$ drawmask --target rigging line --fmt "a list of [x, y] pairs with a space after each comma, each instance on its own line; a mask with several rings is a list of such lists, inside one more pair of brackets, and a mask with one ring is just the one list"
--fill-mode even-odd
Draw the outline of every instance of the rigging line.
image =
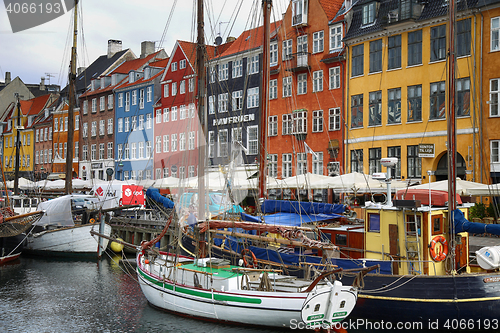
[[70, 42], [73, 34], [73, 24], [74, 16], [70, 14], [71, 18], [68, 24], [67, 35], [62, 57], [60, 67], [58, 79], [57, 81], [59, 85], [62, 85], [63, 81], [63, 79], [68, 79], [66, 70], [64, 70], [64, 67], [69, 66], [67, 59], [69, 59], [68, 55]]
[[173, 4], [166, 22], [162, 35], [160, 39], [159, 45], [159, 49], [161, 49], [163, 45], [163, 43], [166, 37], [168, 29], [170, 25], [175, 9], [177, 2], [177, 0], [174, 0]]

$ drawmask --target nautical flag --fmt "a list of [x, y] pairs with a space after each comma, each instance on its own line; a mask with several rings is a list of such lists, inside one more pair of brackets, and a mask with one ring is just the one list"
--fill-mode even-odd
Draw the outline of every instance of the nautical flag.
[[317, 153], [316, 153], [307, 145], [308, 144], [304, 142], [304, 146], [306, 153], [310, 153], [311, 154], [317, 159], [319, 158]]

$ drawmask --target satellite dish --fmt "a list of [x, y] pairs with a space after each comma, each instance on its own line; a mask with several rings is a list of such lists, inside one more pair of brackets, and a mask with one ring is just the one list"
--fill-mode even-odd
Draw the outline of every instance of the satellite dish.
[[220, 45], [222, 44], [222, 38], [221, 36], [217, 36], [215, 39], [215, 45], [219, 46]]

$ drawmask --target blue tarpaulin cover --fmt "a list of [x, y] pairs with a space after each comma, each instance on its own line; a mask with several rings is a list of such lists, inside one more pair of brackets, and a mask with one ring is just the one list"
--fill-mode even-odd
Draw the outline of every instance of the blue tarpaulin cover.
[[345, 206], [340, 204], [317, 203], [315, 202], [303, 202], [283, 200], [265, 200], [261, 207], [264, 214], [270, 214], [272, 213], [283, 212], [301, 214], [342, 214], [345, 210]]
[[171, 210], [174, 206], [174, 202], [168, 198], [164, 197], [160, 194], [158, 189], [150, 187], [146, 192], [146, 196], [155, 201], [161, 204], [166, 208]]
[[471, 222], [466, 219], [462, 211], [457, 208], [454, 212], [454, 217], [455, 233], [466, 232], [476, 234], [480, 234], [487, 233], [496, 235], [500, 235], [500, 224], [488, 224], [475, 222]]

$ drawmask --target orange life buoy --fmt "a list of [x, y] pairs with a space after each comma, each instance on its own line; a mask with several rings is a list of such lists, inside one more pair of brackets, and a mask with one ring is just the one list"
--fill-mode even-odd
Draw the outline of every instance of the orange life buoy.
[[[432, 240], [429, 246], [431, 256], [434, 261], [439, 262], [443, 261], [446, 257], [448, 253], [448, 245], [447, 241], [444, 236], [437, 236], [432, 239]], [[439, 243], [443, 246], [441, 252], [437, 253], [436, 252], [436, 244]]]
[[89, 221], [89, 223], [93, 224], [94, 222], [95, 224], [95, 219], [93, 218], [92, 217]]
[[[256, 257], [253, 252], [249, 249], [243, 249], [241, 252], [241, 254], [245, 267], [250, 268], [256, 268], [257, 266], [257, 261]], [[252, 264], [249, 264], [246, 257], [247, 252], [252, 258]]]

